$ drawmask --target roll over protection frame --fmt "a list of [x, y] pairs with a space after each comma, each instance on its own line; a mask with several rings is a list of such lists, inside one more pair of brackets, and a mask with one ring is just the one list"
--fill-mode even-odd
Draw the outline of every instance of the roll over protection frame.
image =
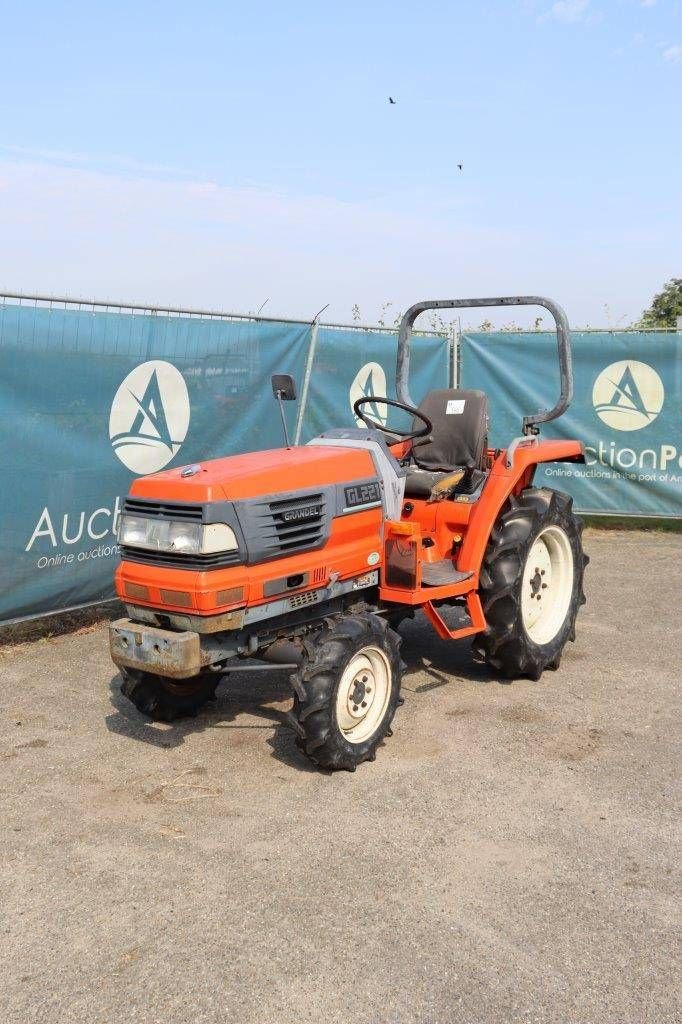
[[399, 400], [407, 405], [416, 406], [409, 393], [409, 383], [410, 345], [414, 322], [421, 313], [429, 309], [491, 307], [537, 305], [544, 307], [553, 315], [556, 328], [560, 375], [560, 396], [554, 408], [523, 416], [523, 435], [539, 434], [539, 424], [555, 419], [566, 411], [573, 397], [573, 380], [570, 330], [566, 314], [558, 304], [547, 298], [535, 296], [506, 297], [442, 300], [428, 300], [414, 304], [403, 315], [399, 326], [396, 378], [396, 392]]

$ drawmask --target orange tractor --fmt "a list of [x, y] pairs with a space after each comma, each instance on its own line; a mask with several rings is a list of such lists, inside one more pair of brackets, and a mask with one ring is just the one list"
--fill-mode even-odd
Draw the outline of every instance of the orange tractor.
[[[539, 425], [563, 414], [573, 396], [570, 336], [565, 313], [551, 300], [535, 297], [423, 301], [406, 311], [399, 330], [395, 401], [370, 397], [355, 401], [354, 413], [367, 426], [331, 429], [302, 446], [289, 445], [282, 401], [295, 398], [295, 385], [287, 374], [272, 377], [285, 431], [286, 448], [227, 457], [135, 479], [120, 518], [118, 536], [122, 559], [116, 573], [116, 590], [129, 616], [110, 625], [110, 652], [123, 677], [122, 692], [149, 718], [166, 721], [192, 714], [213, 697], [221, 677], [234, 671], [289, 669], [294, 698], [290, 721], [307, 756], [321, 768], [354, 770], [359, 763], [374, 759], [401, 702], [400, 620], [420, 608], [442, 639], [473, 638], [474, 653], [501, 676], [539, 678], [545, 669], [558, 669], [565, 643], [575, 638], [576, 614], [584, 601], [582, 531], [568, 495], [532, 484], [538, 463], [584, 461], [583, 445], [577, 440], [539, 441]], [[561, 393], [555, 407], [523, 418], [522, 433], [503, 450], [488, 447], [488, 400], [481, 391], [457, 389], [432, 390], [416, 407], [408, 390], [410, 341], [415, 318], [426, 309], [541, 304], [553, 314], [557, 332]], [[412, 428], [399, 433], [370, 415], [379, 401], [408, 413]], [[444, 615], [447, 606], [461, 607], [460, 622], [452, 627]]]

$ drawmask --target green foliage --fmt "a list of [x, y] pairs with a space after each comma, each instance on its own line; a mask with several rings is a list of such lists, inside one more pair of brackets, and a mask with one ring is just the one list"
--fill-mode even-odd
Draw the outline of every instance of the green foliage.
[[386, 323], [386, 316], [388, 312], [388, 309], [392, 306], [392, 302], [385, 302], [381, 307], [380, 315], [378, 321], [378, 325], [383, 328], [387, 326]]
[[641, 328], [675, 328], [677, 317], [682, 316], [682, 278], [673, 278], [664, 285], [662, 291], [655, 296], [649, 309], [644, 312], [637, 325]]
[[[605, 316], [607, 323], [606, 330], [613, 331], [626, 330], [676, 328], [678, 317], [682, 316], [682, 278], [672, 278], [654, 298], [649, 309], [645, 310], [640, 319], [634, 323], [624, 324], [625, 314], [614, 322], [609, 305], [604, 303]], [[475, 328], [467, 324], [461, 325], [459, 317], [446, 321], [437, 310], [429, 311], [428, 327], [423, 325], [416, 331], [441, 333], [451, 338], [456, 338], [461, 331], [474, 329], [480, 332], [491, 332], [494, 328], [493, 322], [487, 318]], [[394, 317], [392, 309], [393, 302], [386, 302], [381, 305], [377, 326], [398, 329], [402, 315], [399, 311]], [[543, 316], [537, 316], [529, 327], [518, 325], [514, 320], [495, 329], [504, 332], [508, 332], [554, 330], [553, 326], [545, 328]], [[361, 319], [361, 312], [358, 303], [352, 306], [352, 320], [358, 323]], [[582, 327], [574, 326], [574, 330], [586, 330], [595, 329], [588, 324]]]
[[[445, 321], [437, 311], [429, 311], [428, 327], [423, 323], [414, 329], [416, 334], [425, 334], [431, 332], [444, 335], [453, 339], [457, 333], [457, 326], [455, 322]], [[386, 301], [381, 305], [377, 323], [378, 327], [397, 330], [402, 319], [402, 312], [398, 311], [395, 315], [388, 312], [394, 303]], [[363, 318], [359, 304], [354, 303], [351, 310], [353, 322], [360, 322]]]

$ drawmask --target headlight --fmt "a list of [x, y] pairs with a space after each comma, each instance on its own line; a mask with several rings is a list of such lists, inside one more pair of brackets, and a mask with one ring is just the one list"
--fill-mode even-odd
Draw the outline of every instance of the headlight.
[[147, 532], [147, 528], [150, 521], [144, 518], [128, 515], [122, 515], [119, 519], [117, 534], [118, 543], [130, 546], [144, 546], [146, 542]]
[[190, 554], [204, 554], [238, 550], [238, 542], [233, 530], [226, 524], [208, 524], [176, 522], [123, 514], [119, 519], [118, 532], [118, 541], [122, 546]]
[[238, 544], [236, 536], [233, 530], [227, 524], [219, 523], [217, 524], [211, 524], [202, 526], [202, 544], [201, 549], [202, 553], [213, 553], [231, 551], [238, 549]]

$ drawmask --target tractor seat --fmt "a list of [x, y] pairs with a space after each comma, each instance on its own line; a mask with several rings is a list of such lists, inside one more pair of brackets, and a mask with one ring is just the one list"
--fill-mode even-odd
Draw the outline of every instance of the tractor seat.
[[[480, 482], [487, 445], [488, 423], [488, 398], [482, 391], [462, 389], [442, 389], [428, 392], [418, 409], [432, 421], [433, 428], [427, 443], [416, 442], [411, 455], [412, 463], [408, 468], [404, 495], [411, 497], [428, 498], [433, 496], [433, 489], [459, 470], [463, 472], [462, 478], [444, 496], [454, 492], [471, 493]], [[414, 429], [418, 428], [421, 421], [414, 419]]]

